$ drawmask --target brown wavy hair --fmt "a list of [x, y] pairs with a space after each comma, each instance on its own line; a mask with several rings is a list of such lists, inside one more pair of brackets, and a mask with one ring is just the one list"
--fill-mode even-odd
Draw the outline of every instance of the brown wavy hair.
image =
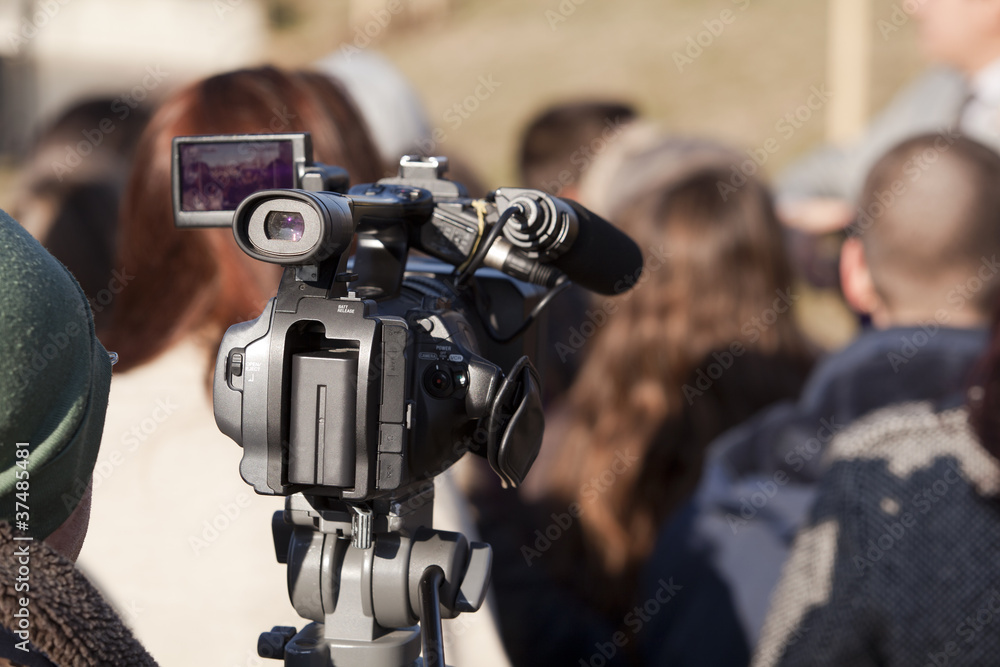
[[141, 138], [120, 213], [117, 264], [129, 278], [126, 288], [117, 297], [110, 326], [100, 334], [106, 347], [119, 353], [119, 371], [145, 364], [193, 332], [200, 336], [211, 359], [224, 331], [232, 324], [256, 317], [276, 290], [279, 274], [276, 267], [252, 260], [237, 248], [230, 228], [179, 230], [174, 227], [171, 198], [171, 142], [174, 136], [235, 133], [311, 132], [315, 160], [347, 168], [354, 183], [376, 180], [382, 175], [376, 151], [360, 114], [341, 87], [319, 73], [286, 72], [270, 66], [221, 74], [194, 83], [172, 95], [155, 114]]
[[[630, 291], [614, 299], [617, 306], [593, 338], [585, 362], [569, 394], [566, 424], [551, 485], [554, 500], [565, 510], [568, 502], [580, 504], [581, 542], [569, 548], [583, 550], [552, 562], [568, 576], [588, 583], [583, 595], [610, 614], [630, 600], [638, 567], [651, 553], [659, 525], [693, 490], [701, 473], [704, 449], [714, 437], [773, 401], [797, 395], [812, 362], [809, 348], [791, 316], [761, 319], [792, 286], [792, 273], [769, 191], [754, 179], [724, 197], [718, 185], [729, 181], [730, 169], [709, 166], [634, 201], [615, 221], [642, 247], [646, 262], [642, 280]], [[711, 382], [698, 383], [700, 369]]]

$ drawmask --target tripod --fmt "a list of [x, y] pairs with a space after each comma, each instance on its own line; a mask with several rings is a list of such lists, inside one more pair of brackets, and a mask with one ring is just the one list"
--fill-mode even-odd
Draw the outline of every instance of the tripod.
[[[272, 525], [278, 562], [287, 564], [290, 601], [300, 616], [314, 621], [297, 633], [294, 628], [276, 627], [260, 636], [257, 652], [261, 657], [283, 659], [286, 667], [410, 667], [444, 665], [441, 619], [476, 611], [483, 602], [489, 581], [493, 550], [485, 543], [469, 543], [462, 534], [430, 529], [434, 490], [430, 488], [393, 499], [378, 499], [365, 506], [325, 497], [297, 494], [287, 497], [285, 511], [275, 513]], [[423, 662], [420, 657], [423, 636]]]

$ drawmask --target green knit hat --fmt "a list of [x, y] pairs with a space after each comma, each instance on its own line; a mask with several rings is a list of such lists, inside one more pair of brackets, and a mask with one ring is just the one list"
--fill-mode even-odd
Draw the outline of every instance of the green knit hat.
[[[108, 353], [95, 336], [92, 312], [82, 289], [72, 275], [13, 219], [0, 209], [0, 518], [25, 531], [42, 540], [60, 526], [78, 505], [95, 467], [106, 413], [112, 368]], [[16, 513], [26, 511], [15, 503], [27, 505], [27, 518]]]

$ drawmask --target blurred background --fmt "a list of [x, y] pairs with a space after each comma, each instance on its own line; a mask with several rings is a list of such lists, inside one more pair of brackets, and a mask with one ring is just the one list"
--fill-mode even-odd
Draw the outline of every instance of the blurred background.
[[[679, 133], [707, 135], [751, 149], [780, 136], [782, 146], [765, 169], [772, 174], [827, 136], [836, 109], [828, 104], [786, 140], [776, 132], [776, 124], [808, 99], [811, 87], [830, 84], [829, 49], [840, 47], [855, 54], [851, 81], [868, 95], [844, 100], [852, 109], [840, 125], [850, 127], [860, 105], [865, 113], [879, 108], [921, 68], [912, 20], [883, 36], [876, 22], [892, 19], [892, 0], [809, 2], [786, 0], [544, 0], [401, 0], [399, 13], [381, 16], [387, 3], [371, 0], [4, 0], [0, 5], [0, 142], [3, 158], [0, 174], [0, 207], [10, 204], [13, 174], [36, 129], [74, 101], [99, 95], [122, 95], [142, 85], [148, 67], [166, 74], [149, 95], [157, 98], [191, 79], [238, 66], [268, 62], [301, 67], [342, 48], [378, 49], [413, 81], [433, 123], [445, 132], [441, 147], [465, 156], [491, 185], [514, 182], [514, 157], [522, 126], [540, 109], [553, 102], [586, 96], [631, 100], [644, 115]], [[453, 108], [474, 94], [482, 76], [499, 84], [477, 107], [457, 116]], [[846, 19], [848, 29], [833, 39], [835, 6], [860, 5], [858, 16]], [[718, 35], [704, 32], [728, 10], [733, 18]]]
[[[544, 110], [575, 102], [615, 102], [633, 108], [639, 121], [618, 145], [619, 161], [592, 181], [621, 195], [614, 213], [603, 214], [635, 237], [645, 252], [676, 242], [677, 259], [694, 257], [698, 262], [669, 261], [671, 269], [656, 275], [648, 299], [624, 308], [597, 347], [594, 366], [582, 366], [582, 381], [574, 382], [585, 317], [596, 322], [584, 294], [551, 307], [550, 351], [574, 345], [569, 363], [550, 352], [542, 377], [557, 380], [534, 488], [519, 497], [472, 469], [460, 481], [485, 538], [513, 549], [507, 563], [517, 564], [554, 507], [560, 512], [573, 505], [596, 474], [618, 474], [611, 457], [628, 450], [645, 458], [594, 508], [579, 535], [592, 540], [577, 554], [571, 540], [562, 541], [546, 568], [569, 580], [579, 564], [607, 575], [605, 586], [577, 579], [607, 598], [599, 600], [600, 622], [619, 623], [626, 596], [639, 595], [639, 567], [660, 562], [653, 553], [658, 534], [669, 535], [663, 544], [673, 547], [672, 533], [656, 533], [701, 482], [704, 452], [726, 430], [767, 406], [798, 395], [815, 356], [845, 346], [860, 332], [863, 319], [850, 313], [841, 281], [845, 226], [860, 210], [853, 193], [808, 191], [810, 199], [834, 198], [847, 211], [840, 226], [794, 228], [764, 189], [746, 176], [762, 175], [770, 183], [789, 165], [823, 145], [835, 147], [858, 139], [871, 117], [926, 68], [912, 15], [922, 0], [0, 0], [0, 205], [37, 236], [50, 236], [49, 250], [93, 267], [91, 275], [71, 265], [84, 287], [107, 348], [121, 352], [105, 440], [106, 457], [136, 455], [128, 460], [131, 473], [98, 490], [94, 523], [81, 567], [106, 584], [122, 606], [149, 599], [149, 612], [136, 623], [142, 640], [160, 657], [190, 649], [178, 643], [161, 618], [171, 618], [186, 593], [165, 579], [150, 587], [146, 563], [127, 563], [127, 572], [103, 545], [115, 544], [121, 530], [123, 500], [142, 496], [148, 507], [177, 494], [164, 470], [183, 470], [187, 476], [197, 455], [205, 489], [184, 511], [170, 504], [172, 525], [163, 535], [190, 535], [187, 540], [167, 540], [162, 565], [178, 577], [190, 571], [202, 577], [193, 588], [223, 587], [217, 573], [240, 553], [241, 567], [255, 576], [278, 567], [272, 560], [268, 534], [261, 530], [274, 506], [256, 499], [254, 519], [243, 521], [203, 560], [197, 537], [218, 508], [250, 506], [250, 492], [231, 474], [217, 484], [215, 470], [235, 471], [236, 447], [203, 447], [211, 456], [219, 456], [217, 466], [200, 461], [202, 443], [221, 438], [205, 398], [195, 388], [205, 386], [222, 330], [260, 312], [252, 289], [274, 283], [273, 267], [251, 266], [233, 245], [229, 230], [174, 233], [162, 170], [135, 171], [134, 188], [125, 188], [140, 131], [159, 102], [187, 84], [220, 72], [269, 64], [292, 69], [319, 68], [346, 87], [371, 128], [378, 151], [357, 130], [363, 123], [337, 119], [364, 156], [379, 152], [368, 171], [399, 162], [393, 131], [406, 136], [408, 119], [419, 126], [419, 150], [452, 159], [452, 176], [482, 186], [528, 185], [520, 158], [526, 130]], [[747, 338], [750, 354], [704, 401], [695, 401], [686, 382]], [[179, 397], [185, 416], [157, 433], [159, 444], [138, 446], [135, 416], [153, 414], [164, 395]], [[615, 139], [589, 139], [620, 113], [579, 125], [596, 132], [567, 145], [580, 146], [583, 171], [605, 151], [615, 159]], [[406, 88], [383, 70], [365, 68], [379, 53], [411, 83], [419, 103], [413, 104], [404, 94], [363, 98], [357, 89]], [[230, 633], [244, 633], [256, 627], [255, 615], [268, 607], [216, 594], [213, 599], [239, 607], [247, 618], [231, 618]], [[167, 105], [144, 146], [164, 148], [182, 114]], [[940, 380], [917, 364], [886, 381], [907, 391]], [[804, 415], [789, 428], [788, 442], [818, 442], [815, 420], [833, 411]], [[540, 618], [548, 615], [536, 604], [533, 580], [514, 568], [495, 580], [520, 582], [529, 600], [524, 607]], [[533, 632], [531, 615], [518, 610], [517, 585], [500, 618], [515, 627], [522, 621]], [[269, 101], [254, 111], [267, 115], [273, 131], [286, 127], [287, 110]], [[536, 153], [552, 152], [566, 117], [548, 123]], [[585, 194], [584, 182], [531, 185], [570, 198]], [[889, 322], [880, 338], [892, 353], [910, 321]], [[952, 100], [960, 123], [976, 99], [956, 71], [963, 93]], [[271, 596], [285, 604], [281, 576], [259, 575]], [[508, 651], [535, 645], [504, 627]], [[795, 301], [794, 322], [779, 320], [777, 294], [789, 305]], [[646, 154], [638, 151], [650, 124], [658, 126], [664, 142], [650, 140]], [[219, 646], [250, 646], [243, 634], [216, 639]], [[783, 554], [760, 557], [775, 580]], [[168, 331], [150, 345], [135, 323], [150, 323], [149, 332]], [[856, 238], [850, 278], [869, 270], [859, 260]], [[882, 404], [844, 408], [850, 420]], [[552, 597], [557, 610], [592, 611]], [[199, 122], [213, 114], [186, 100]], [[732, 203], [722, 188], [727, 180], [741, 193]], [[356, 182], [365, 167], [350, 166], [350, 151], [342, 150]], [[869, 353], [882, 369], [892, 355]], [[967, 329], [983, 326], [971, 307]], [[239, 118], [237, 107], [221, 110], [227, 121]], [[921, 99], [912, 115], [931, 118]], [[165, 295], [163, 309], [145, 295]], [[595, 631], [600, 642], [612, 636], [599, 626]], [[915, 263], [934, 264], [914, 250]], [[524, 525], [509, 526], [511, 517], [525, 517]], [[746, 635], [751, 649], [760, 627]], [[129, 191], [119, 219], [119, 197]], [[243, 551], [267, 562], [255, 565]], [[718, 643], [712, 626], [707, 645]], [[607, 410], [607, 396], [621, 402]], [[948, 348], [945, 335], [933, 342]], [[169, 367], [173, 384], [160, 371]], [[835, 381], [829, 392], [840, 400]], [[198, 609], [210, 618], [214, 608]]]
[[[624, 101], [671, 133], [709, 137], [752, 151], [774, 138], [778, 148], [768, 156], [762, 172], [772, 176], [821, 141], [848, 141], [859, 132], [867, 118], [921, 70], [914, 20], [891, 0], [833, 0], [827, 3], [786, 0], [657, 0], [511, 0], [501, 3], [484, 0], [91, 0], [4, 0], [0, 5], [0, 208], [11, 210], [19, 171], [39, 131], [71, 105], [93, 98], [114, 98], [112, 122], [123, 119], [143, 102], [153, 103], [190, 80], [245, 65], [307, 66], [330, 54], [382, 53], [412, 81], [427, 112], [436, 151], [459, 156], [491, 187], [516, 183], [516, 157], [522, 129], [541, 110], [554, 103], [590, 98]], [[800, 316], [811, 337], [825, 347], [839, 345], [853, 333], [854, 323], [837, 298], [807, 297]], [[79, 157], [68, 143], [63, 158], [53, 155], [53, 171], [71, 167]], [[816, 90], [832, 94], [817, 110], [804, 107]]]

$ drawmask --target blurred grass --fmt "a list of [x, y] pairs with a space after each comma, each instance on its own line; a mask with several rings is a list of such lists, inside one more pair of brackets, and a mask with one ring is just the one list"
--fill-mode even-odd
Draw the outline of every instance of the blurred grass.
[[[750, 0], [748, 5], [730, 0], [630, 0], [614, 2], [562, 0], [562, 7], [574, 9], [552, 28], [546, 11], [559, 12], [560, 2], [455, 0], [450, 16], [425, 25], [408, 25], [396, 17], [372, 43], [412, 79], [423, 98], [433, 123], [448, 133], [441, 148], [466, 156], [491, 185], [515, 182], [514, 162], [521, 126], [549, 103], [583, 97], [631, 100], [648, 117], [672, 132], [710, 136], [747, 148], [760, 146], [770, 137], [780, 138], [781, 149], [766, 167], [771, 175], [824, 138], [824, 115], [817, 114], [788, 140], [781, 139], [774, 126], [808, 98], [810, 87], [825, 83], [826, 3], [788, 0]], [[348, 11], [346, 1], [280, 0], [295, 7], [300, 21], [275, 35], [271, 58], [287, 65], [305, 65], [354, 38], [346, 26]], [[873, 108], [881, 108], [902, 84], [919, 72], [922, 64], [915, 47], [915, 27], [912, 21], [886, 40], [874, 29]], [[673, 57], [726, 9], [736, 17], [694, 62], [679, 71]], [[502, 85], [455, 129], [444, 113], [474, 92], [480, 76], [491, 76]], [[891, 0], [873, 0], [875, 20], [891, 14]]]

